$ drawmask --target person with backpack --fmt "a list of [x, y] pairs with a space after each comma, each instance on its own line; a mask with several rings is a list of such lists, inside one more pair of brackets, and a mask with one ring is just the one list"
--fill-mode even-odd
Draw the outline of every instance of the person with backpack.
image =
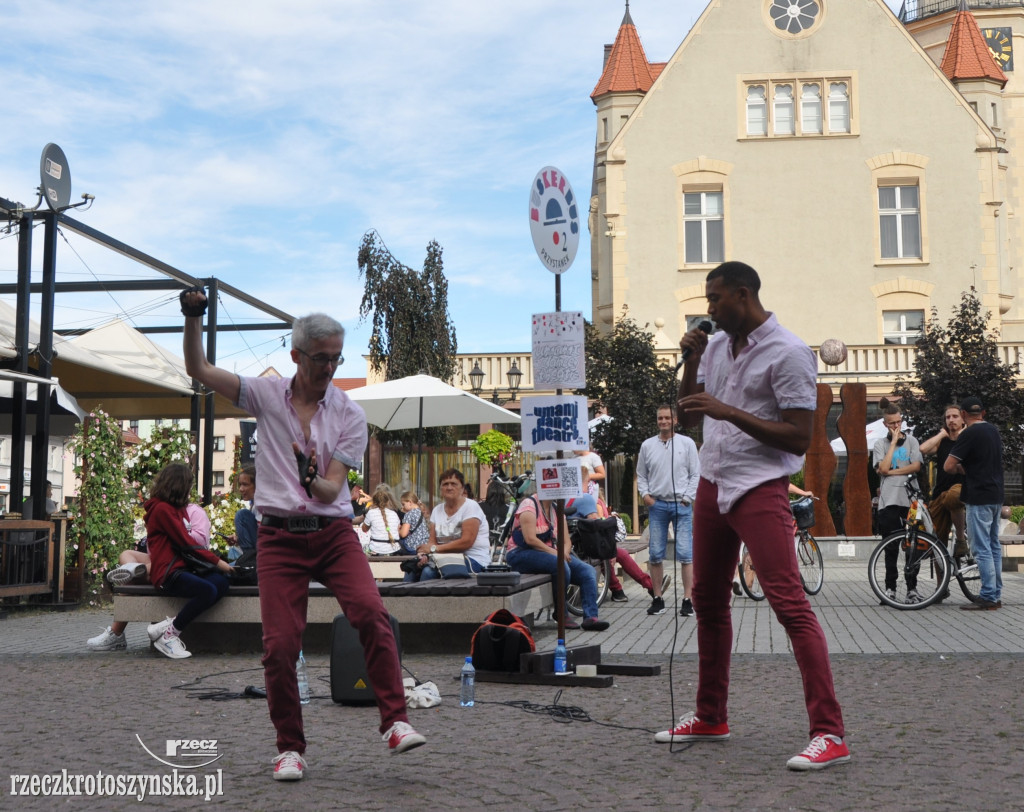
[[557, 549], [555, 545], [561, 537], [564, 551], [566, 588], [570, 584], [579, 585], [583, 604], [584, 619], [581, 625], [566, 617], [565, 628], [592, 631], [605, 631], [611, 624], [598, 618], [597, 583], [594, 568], [577, 557], [572, 552], [568, 530], [563, 521], [562, 533], [557, 532], [555, 525], [555, 516], [550, 502], [539, 500], [535, 494], [536, 490], [535, 484], [531, 481], [516, 512], [506, 560], [512, 569], [524, 574], [549, 574], [554, 579], [557, 573]]

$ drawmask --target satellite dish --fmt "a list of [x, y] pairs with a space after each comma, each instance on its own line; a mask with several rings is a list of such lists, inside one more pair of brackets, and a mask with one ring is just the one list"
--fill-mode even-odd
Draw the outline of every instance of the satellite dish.
[[59, 211], [69, 206], [71, 195], [71, 177], [66, 157], [60, 146], [50, 142], [43, 150], [40, 167], [41, 179], [41, 185], [46, 203], [51, 210]]

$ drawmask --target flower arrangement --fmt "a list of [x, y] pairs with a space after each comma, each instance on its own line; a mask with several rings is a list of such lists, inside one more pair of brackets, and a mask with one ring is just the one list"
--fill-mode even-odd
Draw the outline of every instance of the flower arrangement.
[[74, 473], [80, 479], [79, 498], [69, 511], [68, 560], [77, 560], [79, 551], [83, 551], [85, 593], [89, 598], [89, 605], [95, 605], [100, 601], [104, 572], [117, 564], [119, 554], [133, 536], [135, 499], [127, 471], [120, 424], [101, 409], [95, 409], [80, 425], [69, 446], [75, 455]]
[[493, 429], [478, 436], [476, 440], [470, 445], [470, 449], [481, 464], [488, 465], [500, 464], [510, 457], [514, 447], [514, 442], [511, 437], [499, 431]]
[[234, 536], [235, 532], [234, 518], [237, 511], [245, 506], [237, 494], [233, 493], [216, 495], [211, 503], [204, 508], [211, 522], [210, 550], [222, 556], [226, 556], [230, 545], [225, 537]]

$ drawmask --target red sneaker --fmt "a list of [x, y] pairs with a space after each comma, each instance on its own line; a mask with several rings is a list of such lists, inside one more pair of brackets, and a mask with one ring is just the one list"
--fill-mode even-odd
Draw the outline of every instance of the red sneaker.
[[787, 761], [787, 767], [792, 770], [804, 771], [824, 769], [834, 765], [848, 762], [852, 759], [849, 750], [843, 739], [832, 735], [820, 735], [813, 738], [808, 746], [800, 753]]
[[718, 741], [727, 739], [731, 736], [727, 723], [712, 724], [701, 721], [692, 713], [688, 713], [681, 718], [679, 724], [671, 730], [659, 732], [655, 736], [656, 742], [662, 743], [696, 741]]
[[303, 756], [295, 751], [287, 751], [278, 755], [273, 761], [275, 765], [274, 772], [274, 779], [281, 781], [297, 781], [302, 779], [306, 768], [307, 764]]
[[426, 740], [424, 736], [415, 731], [407, 722], [399, 721], [394, 723], [381, 738], [388, 743], [391, 754], [395, 755], [425, 744]]

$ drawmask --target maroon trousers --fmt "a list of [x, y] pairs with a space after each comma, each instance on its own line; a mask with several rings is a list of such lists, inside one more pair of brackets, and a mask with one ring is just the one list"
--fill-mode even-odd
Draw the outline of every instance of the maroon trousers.
[[309, 582], [316, 580], [328, 587], [337, 599], [345, 615], [358, 632], [365, 653], [367, 672], [378, 700], [382, 734], [396, 721], [407, 721], [406, 704], [399, 657], [389, 619], [359, 540], [349, 519], [338, 519], [320, 531], [300, 534], [290, 533], [283, 529], [260, 526], [258, 537], [258, 569], [264, 652], [263, 656], [269, 711], [276, 730], [278, 751], [304, 752], [306, 747], [296, 676], [296, 665], [306, 624]]
[[697, 620], [699, 673], [695, 716], [711, 724], [727, 723], [727, 704], [733, 634], [731, 620], [732, 580], [738, 560], [740, 540], [746, 542], [760, 582], [772, 610], [789, 635], [802, 678], [811, 737], [827, 734], [843, 737], [844, 727], [841, 710], [835, 695], [826, 638], [802, 588], [795, 553], [793, 521], [787, 494], [788, 479], [782, 478], [765, 483], [745, 494], [726, 515], [719, 513], [717, 485], [701, 477], [694, 508], [693, 603]]

